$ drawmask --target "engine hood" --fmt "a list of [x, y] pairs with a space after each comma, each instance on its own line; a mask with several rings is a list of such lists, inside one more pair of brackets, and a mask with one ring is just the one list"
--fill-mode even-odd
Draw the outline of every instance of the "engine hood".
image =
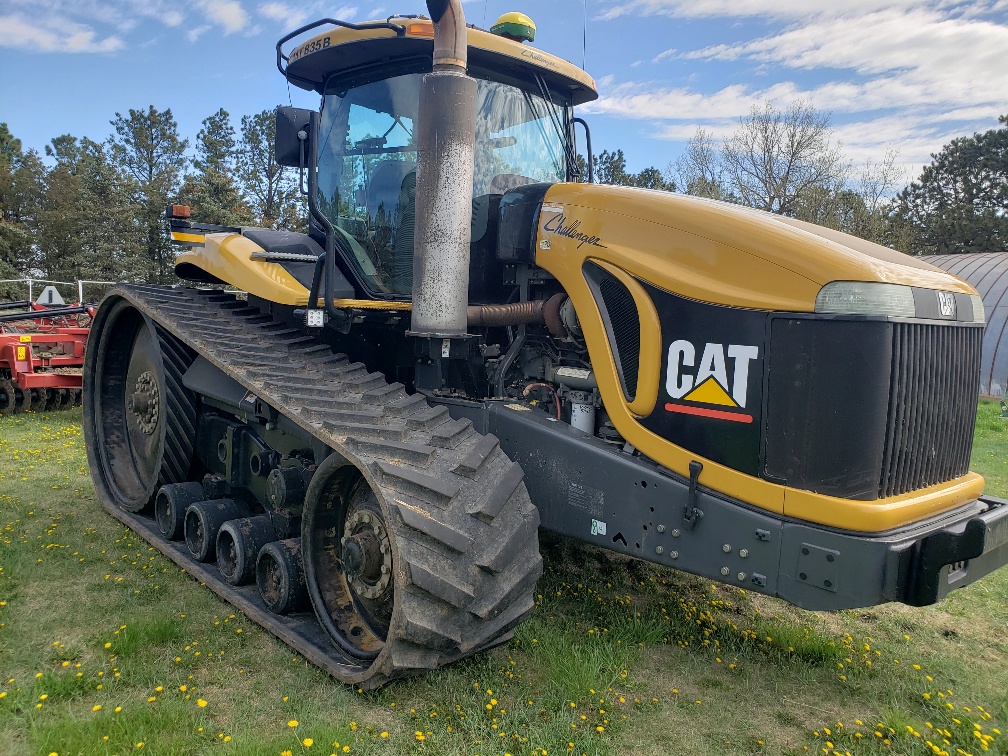
[[948, 273], [908, 255], [838, 231], [728, 203], [665, 192], [614, 186], [566, 183], [553, 185], [545, 194], [538, 223], [536, 262], [548, 270], [569, 267], [589, 258], [603, 259], [658, 287], [699, 301], [760, 310], [813, 311], [818, 290], [831, 281], [875, 281], [972, 294], [972, 287]]

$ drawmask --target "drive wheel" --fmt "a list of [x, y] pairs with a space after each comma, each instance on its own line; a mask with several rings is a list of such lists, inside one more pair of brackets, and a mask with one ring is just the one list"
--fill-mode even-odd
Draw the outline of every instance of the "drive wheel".
[[[389, 458], [351, 461], [335, 452], [318, 466], [305, 497], [301, 543], [306, 585], [319, 622], [345, 659], [345, 672], [333, 672], [342, 681], [370, 690], [401, 676], [433, 669], [508, 640], [514, 627], [533, 610], [535, 584], [543, 568], [537, 539], [538, 513], [530, 502], [518, 467], [501, 452], [495, 438], [481, 436], [463, 424], [455, 448], [414, 447], [430, 457], [422, 471]], [[477, 455], [487, 461], [473, 464]]]
[[374, 661], [385, 646], [394, 605], [393, 549], [386, 520], [377, 499], [358, 470], [350, 465], [338, 465], [322, 486], [317, 487], [305, 512], [302, 543], [306, 580], [314, 608], [323, 627], [340, 650], [364, 668]]
[[193, 455], [196, 418], [195, 398], [183, 387], [182, 377], [194, 358], [192, 352], [122, 299], [113, 298], [106, 301], [96, 316], [91, 337], [94, 348], [88, 348], [84, 373], [84, 428], [90, 465], [97, 489], [105, 499], [130, 512], [145, 511], [162, 485], [185, 481]]

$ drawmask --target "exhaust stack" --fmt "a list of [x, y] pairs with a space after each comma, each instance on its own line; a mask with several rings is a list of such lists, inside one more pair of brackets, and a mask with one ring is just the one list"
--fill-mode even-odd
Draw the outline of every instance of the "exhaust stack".
[[414, 335], [441, 338], [466, 336], [469, 275], [469, 255], [477, 87], [475, 81], [467, 76], [467, 35], [461, 0], [427, 0], [428, 10], [434, 23], [433, 71], [424, 77], [421, 90], [417, 128], [418, 150], [414, 252], [413, 300], [411, 330]]

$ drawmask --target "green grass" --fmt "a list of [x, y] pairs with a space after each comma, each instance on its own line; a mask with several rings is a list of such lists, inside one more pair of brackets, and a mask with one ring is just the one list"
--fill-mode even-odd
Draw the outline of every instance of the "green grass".
[[[225, 754], [543, 754], [847, 754], [1008, 753], [1008, 623], [1008, 570], [1001, 570], [933, 607], [882, 606], [867, 610], [811, 613], [777, 601], [557, 539], [543, 539], [546, 573], [539, 585], [538, 610], [505, 647], [367, 695], [334, 682], [223, 603], [100, 509], [89, 482], [78, 413], [0, 417], [0, 754], [220, 753]], [[994, 495], [1008, 495], [1007, 425], [996, 404], [980, 404], [973, 462]]]

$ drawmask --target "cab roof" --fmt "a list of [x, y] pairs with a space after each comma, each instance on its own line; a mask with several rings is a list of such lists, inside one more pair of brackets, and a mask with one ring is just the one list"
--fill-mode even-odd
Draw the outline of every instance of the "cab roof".
[[[322, 92], [327, 79], [334, 74], [349, 74], [396, 62], [427, 59], [429, 65], [433, 51], [433, 23], [426, 18], [393, 16], [385, 21], [374, 21], [354, 24], [328, 19], [303, 27], [280, 41], [277, 46], [279, 69], [291, 83], [303, 89]], [[515, 80], [533, 85], [537, 73], [553, 91], [570, 97], [574, 106], [591, 101], [598, 97], [594, 80], [580, 68], [556, 56], [469, 25], [467, 29], [469, 66], [475, 75], [490, 74], [495, 78]], [[299, 44], [286, 54], [282, 50], [283, 44], [325, 24], [332, 27]]]

